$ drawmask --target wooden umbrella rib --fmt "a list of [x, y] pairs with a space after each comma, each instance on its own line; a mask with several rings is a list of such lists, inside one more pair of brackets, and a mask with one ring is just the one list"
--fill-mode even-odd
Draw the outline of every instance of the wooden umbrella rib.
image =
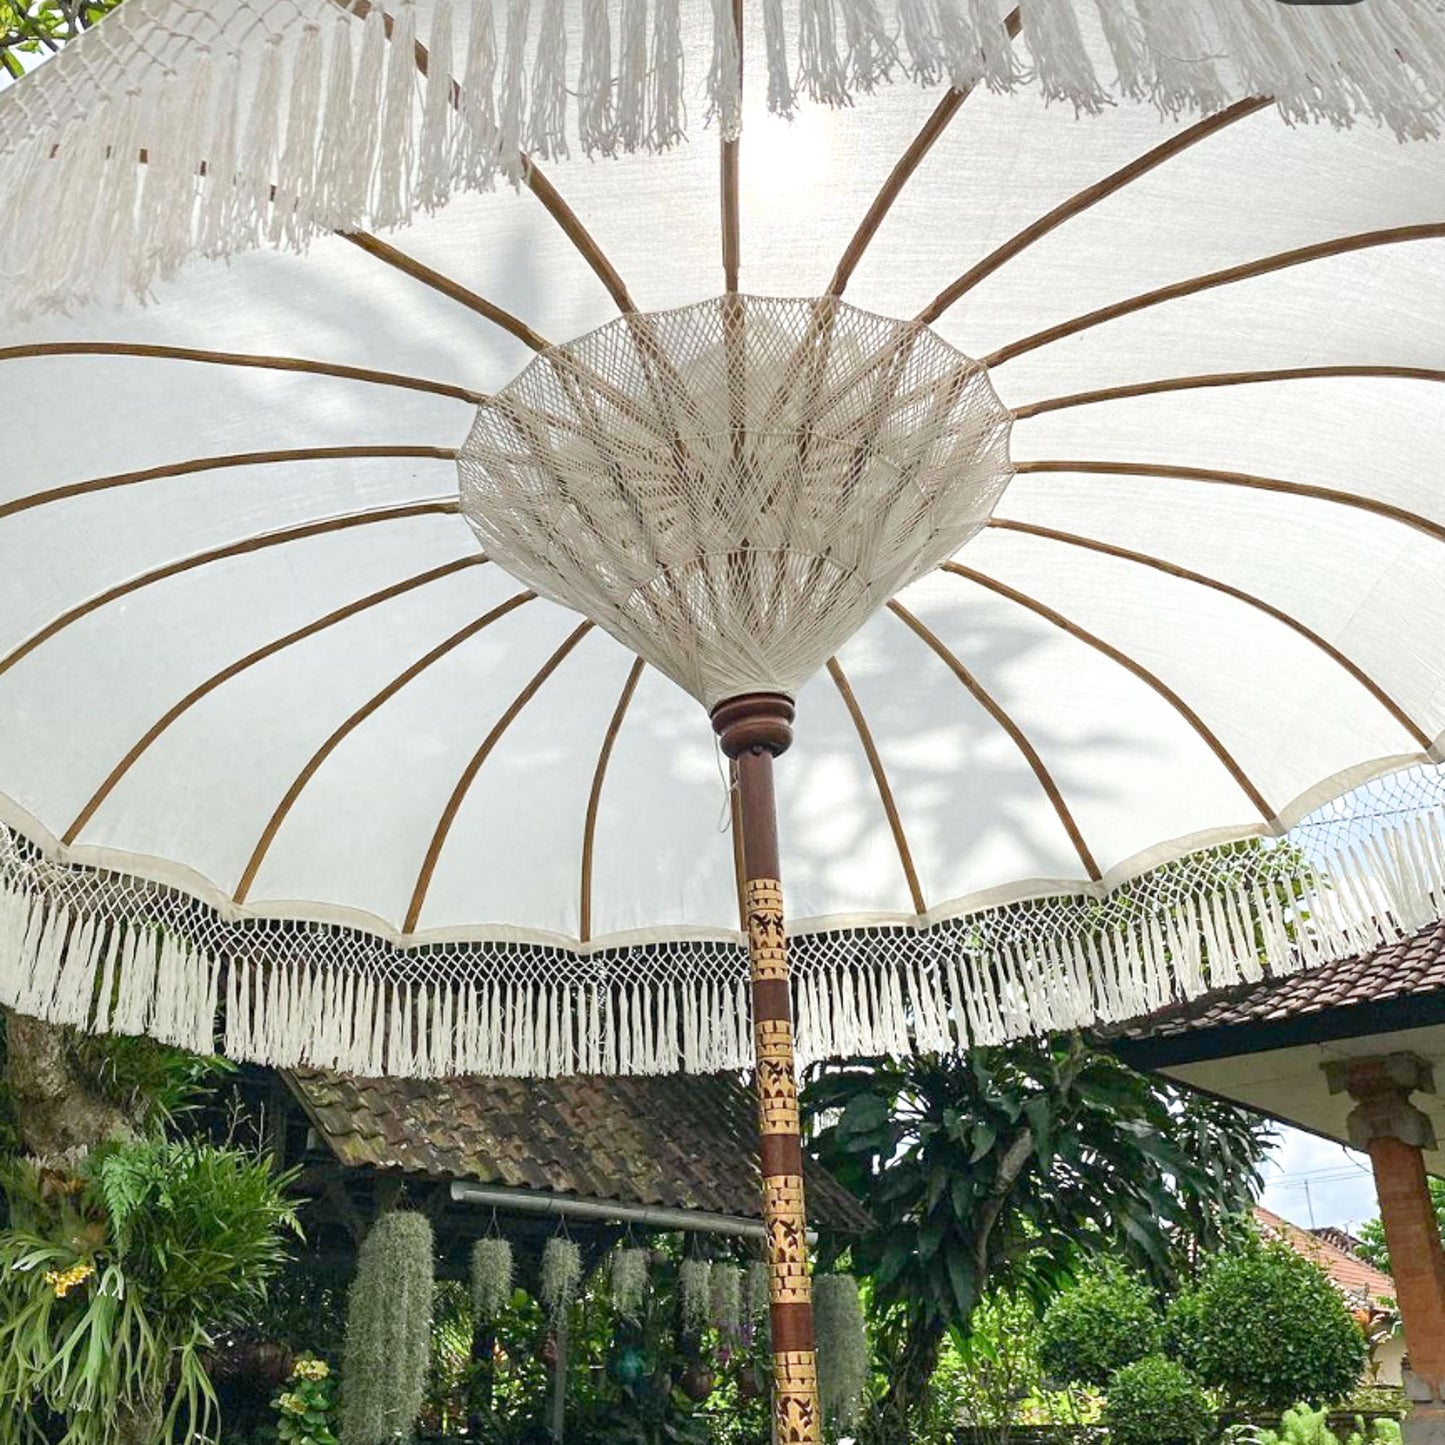
[[406, 686], [433, 665], [498, 620], [534, 598], [536, 594], [528, 590], [515, 595], [459, 629], [401, 672], [345, 719], [318, 748], [294, 780], [272, 814], [254, 848], [233, 896], [233, 902], [239, 905], [244, 902], [279, 831], [302, 792], [324, 763], [345, 739]]
[[[544, 206], [607, 289], [622, 311], [635, 310], [619, 275], [572, 210], [530, 157], [521, 155], [523, 181]], [[354, 12], [359, 19], [365, 19], [371, 8], [370, 0], [332, 0], [337, 4]], [[427, 47], [418, 40], [415, 47], [417, 69], [424, 78], [429, 74], [430, 59]], [[454, 77], [451, 83], [451, 100], [454, 108], [461, 106], [461, 87]], [[387, 39], [391, 38], [394, 24], [393, 17], [387, 13], [384, 20]]]
[[992, 368], [1044, 346], [1157, 305], [1309, 263], [1368, 249], [1445, 237], [1445, 223], [1429, 223], [1358, 233], [1293, 249], [1180, 281], [1089, 312], [1011, 343], [984, 357], [984, 365]]
[[0, 520], [49, 504], [102, 491], [159, 480], [239, 467], [350, 459], [414, 459], [455, 461], [457, 449], [432, 446], [390, 445], [370, 446], [360, 445], [327, 447], [284, 449], [198, 458], [71, 483], [0, 504]]
[[1093, 185], [1074, 195], [1003, 243], [947, 287], [920, 314], [918, 320], [930, 325], [970, 290], [1037, 241], [1191, 147], [1273, 103], [1268, 99], [1250, 98], [1238, 102], [1191, 125]]
[[1091, 881], [1100, 882], [1103, 876], [1055, 780], [1037, 750], [1019, 725], [979, 682], [947, 645], [918, 618], [895, 599], [886, 606], [904, 623], [944, 662], [979, 704], [1007, 734], [1024, 758], [1047, 797]]
[[309, 359], [148, 344], [108, 342], [63, 342], [32, 344], [0, 348], [0, 361], [63, 356], [106, 356], [148, 359], [161, 359], [226, 366], [319, 375], [439, 395], [478, 405], [490, 399], [487, 394], [457, 385], [391, 372]]
[[1213, 577], [1149, 554], [1081, 535], [1037, 524], [994, 517], [989, 523], [990, 527], [1059, 543], [1150, 568], [1165, 575], [1205, 587], [1246, 604], [1286, 626], [1320, 650], [1364, 688], [1410, 735], [1422, 749], [1429, 749], [1433, 739], [1380, 684], [1330, 641], [1282, 609], [1254, 594]]
[[[963, 89], [949, 88], [894, 167], [844, 251], [825, 294], [832, 296], [841, 296], [872, 240], [906, 185], [946, 129], [959, 109], [977, 87], [976, 83]], [[1017, 40], [1021, 27], [1020, 11], [1016, 7], [1007, 17], [1005, 24], [1010, 40]]]
[[531, 158], [524, 158], [524, 182], [556, 222], [596, 275], [622, 312], [629, 313], [637, 310], [622, 279], [601, 248], [557, 190]]
[[634, 660], [605, 733], [591, 785], [585, 819], [581, 860], [579, 942], [586, 943], [591, 940], [592, 885], [596, 827], [604, 781], [616, 741], [645, 665], [641, 657]]
[[1273, 823], [1279, 815], [1217, 735], [1179, 693], [1150, 669], [1117, 647], [1036, 598], [973, 568], [947, 561], [942, 570], [976, 584], [1034, 613], [1116, 663], [1148, 686], [1173, 707], [1211, 751], [1266, 821]]
[[369, 512], [331, 517], [266, 534], [260, 534], [179, 559], [118, 584], [75, 605], [42, 627], [0, 660], [0, 676], [71, 625], [119, 599], [166, 580], [209, 565], [308, 538], [371, 525], [433, 515], [457, 514], [461, 507], [455, 499], [413, 503]]
[[204, 680], [164, 713], [121, 758], [62, 835], [62, 843], [71, 846], [116, 786], [159, 737], [186, 712], [225, 683], [268, 658], [356, 615], [468, 568], [485, 564], [489, 560], [481, 554], [461, 558], [405, 579], [345, 605], [249, 653]]
[[470, 789], [482, 767], [510, 725], [577, 645], [596, 625], [590, 621], [583, 621], [559, 646], [497, 721], [464, 769], [436, 826], [414, 888], [403, 929], [407, 934], [415, 931], [437, 865], [451, 829]]
[[336, 233], [363, 251], [444, 296], [466, 307], [507, 332], [534, 351], [546, 350], [550, 343], [519, 318], [462, 285], [458, 282], [366, 232], [346, 231]]
[[927, 911], [927, 906], [891, 787], [873, 736], [851, 685], [836, 658], [830, 658], [827, 664], [828, 671], [848, 711], [868, 761], [889, 825], [916, 914], [922, 917]]
[[1336, 364], [1328, 365], [1198, 374], [1153, 380], [1047, 398], [1013, 408], [1014, 420], [1022, 420], [1055, 411], [1114, 401], [1183, 391], [1240, 386], [1283, 381], [1345, 378], [1414, 380], [1438, 383], [1445, 382], [1445, 370], [1409, 366]]
[[1069, 474], [1135, 477], [1156, 480], [1177, 480], [1230, 486], [1303, 497], [1348, 507], [1406, 525], [1438, 541], [1445, 542], [1445, 525], [1389, 502], [1318, 485], [1231, 471], [1157, 463], [1092, 460], [1049, 460], [1020, 461], [1014, 465], [1016, 475]]
[[[722, 251], [726, 293], [737, 293], [739, 285], [741, 243], [740, 222], [740, 139], [735, 136], [720, 141], [721, 219]], [[737, 42], [738, 59], [737, 70], [739, 97], [741, 101], [744, 72], [744, 52], [743, 39], [744, 27], [743, 0], [732, 0], [732, 21]]]

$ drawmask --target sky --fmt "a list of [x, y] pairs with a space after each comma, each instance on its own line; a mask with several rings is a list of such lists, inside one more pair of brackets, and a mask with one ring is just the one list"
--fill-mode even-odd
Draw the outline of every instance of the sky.
[[1368, 1159], [1362, 1154], [1294, 1129], [1280, 1128], [1280, 1140], [1264, 1169], [1265, 1189], [1261, 1202], [1267, 1209], [1304, 1228], [1332, 1225], [1352, 1229], [1379, 1213]]

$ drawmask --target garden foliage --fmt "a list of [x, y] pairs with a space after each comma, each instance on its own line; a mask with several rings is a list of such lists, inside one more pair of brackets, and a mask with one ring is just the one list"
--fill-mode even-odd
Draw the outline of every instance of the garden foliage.
[[1319, 1268], [1281, 1241], [1253, 1239], [1208, 1261], [1197, 1285], [1177, 1298], [1169, 1310], [1168, 1328], [1171, 1350], [1201, 1378], [1235, 1405], [1282, 1411], [1301, 1401], [1326, 1405], [1347, 1397], [1359, 1381], [1367, 1353], [1365, 1337], [1334, 1286]]
[[1111, 1445], [1206, 1445], [1216, 1434], [1216, 1418], [1205, 1391], [1183, 1366], [1161, 1355], [1153, 1355], [1119, 1369], [1109, 1381], [1105, 1417]]
[[1107, 1265], [1085, 1275], [1050, 1304], [1043, 1316], [1040, 1343], [1040, 1363], [1046, 1375], [1065, 1383], [1104, 1387], [1116, 1370], [1160, 1351], [1163, 1334], [1159, 1301], [1153, 1290], [1137, 1275]]

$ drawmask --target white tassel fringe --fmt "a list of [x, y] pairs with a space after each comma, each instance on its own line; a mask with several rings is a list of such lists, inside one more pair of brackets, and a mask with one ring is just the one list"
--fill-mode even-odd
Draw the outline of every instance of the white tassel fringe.
[[[20, 316], [93, 298], [113, 302], [144, 292], [195, 253], [221, 257], [263, 244], [298, 247], [334, 228], [397, 226], [462, 189], [490, 187], [498, 171], [521, 182], [527, 155], [566, 156], [574, 142], [589, 156], [673, 146], [685, 136], [687, 81], [682, 0], [467, 0], [464, 65], [453, 65], [453, 3], [438, 0], [426, 34], [418, 35], [415, 0], [293, 0], [287, 7], [212, 6], [200, 0], [132, 0], [4, 96], [0, 130], [0, 195], [21, 200], [0, 209], [0, 314]], [[1247, 96], [1272, 95], [1287, 121], [1382, 124], [1403, 140], [1439, 138], [1445, 111], [1445, 9], [1415, 0], [1373, 0], [1357, 6], [1298, 10], [1273, 0], [1020, 0], [1021, 42], [1007, 34], [1001, 0], [760, 0], [769, 109], [791, 114], [799, 87], [823, 104], [844, 105], [905, 69], [926, 83], [1038, 88], [1046, 98], [1092, 114], [1121, 98], [1150, 101], [1168, 116], [1207, 113]], [[712, 0], [713, 44], [705, 113], [730, 137], [742, 121], [731, 0]]]
[[[739, 1070], [752, 1063], [746, 956], [740, 944], [652, 945], [642, 954], [573, 955], [557, 949], [453, 945], [437, 954], [410, 954], [340, 930], [262, 923], [198, 923], [197, 905], [158, 887], [46, 864], [0, 829], [0, 1005], [92, 1032], [143, 1034], [198, 1052], [213, 1051], [224, 978], [224, 1052], [280, 1068], [310, 1064], [356, 1074], [549, 1076], [578, 1072], [645, 1074]], [[1136, 880], [1106, 925], [1110, 901], [1054, 900], [1017, 904], [920, 929], [886, 928], [796, 937], [792, 944], [798, 1050], [802, 1060], [951, 1049], [1124, 1021], [1176, 1002], [1329, 963], [1407, 937], [1445, 917], [1445, 819], [1422, 812], [1396, 827], [1351, 842], [1316, 872], [1278, 876], [1258, 865], [1267, 853], [1243, 855], [1237, 883], [1189, 892], [1188, 875], [1167, 870]], [[145, 922], [134, 912], [138, 896], [151, 899]]]

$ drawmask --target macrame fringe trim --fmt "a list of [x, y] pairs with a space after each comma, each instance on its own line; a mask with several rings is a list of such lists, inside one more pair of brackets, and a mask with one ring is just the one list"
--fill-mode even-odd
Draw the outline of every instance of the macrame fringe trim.
[[[181, 1048], [283, 1067], [316, 1066], [362, 1076], [629, 1074], [739, 1070], [753, 1061], [746, 955], [740, 945], [709, 945], [708, 963], [689, 969], [685, 945], [585, 957], [538, 948], [535, 960], [511, 946], [488, 977], [486, 947], [424, 975], [425, 950], [393, 950], [392, 966], [357, 966], [358, 936], [318, 926], [289, 957], [283, 943], [310, 925], [234, 924], [230, 950], [196, 943], [182, 927], [124, 915], [104, 895], [117, 876], [48, 864], [22, 847], [0, 854], [0, 1003], [30, 1015], [98, 1033], [145, 1034]], [[1134, 882], [1126, 898], [1063, 900], [1081, 918], [1113, 916], [1105, 926], [1069, 928], [1056, 899], [1011, 905], [920, 929], [874, 928], [793, 938], [795, 1024], [801, 1062], [999, 1044], [1033, 1034], [1118, 1023], [1213, 991], [1312, 968], [1405, 938], [1445, 917], [1445, 827], [1437, 811], [1355, 841], [1313, 872], [1284, 873], [1246, 866], [1232, 887], [1187, 892], [1177, 864]], [[202, 922], [203, 906], [183, 899], [184, 918]], [[315, 956], [330, 941], [339, 961]]]
[[[588, 155], [669, 148], [685, 137], [688, 87], [681, 0], [581, 0], [581, 29], [569, 28], [566, 0], [438, 0], [421, 36], [414, 0], [306, 0], [249, 14], [251, 23], [229, 27], [194, 0], [130, 0], [0, 105], [0, 195], [25, 200], [0, 208], [0, 311], [14, 314], [142, 294], [196, 253], [223, 257], [267, 244], [303, 248], [316, 235], [348, 226], [393, 227], [463, 191], [523, 180], [528, 158], [566, 157], [573, 141]], [[1151, 102], [1168, 116], [1210, 112], [1247, 95], [1272, 95], [1289, 122], [1379, 123], [1404, 140], [1439, 136], [1444, 109], [1445, 9], [1411, 0], [1299, 9], [1270, 0], [1021, 0], [1021, 42], [1010, 40], [1003, 0], [803, 0], [788, 14], [780, 0], [761, 0], [768, 108], [789, 115], [799, 96], [839, 107], [903, 72], [928, 83], [1038, 88], [1047, 99], [1095, 114], [1122, 98]], [[742, 124], [732, 0], [712, 0], [706, 119], [731, 138]]]

